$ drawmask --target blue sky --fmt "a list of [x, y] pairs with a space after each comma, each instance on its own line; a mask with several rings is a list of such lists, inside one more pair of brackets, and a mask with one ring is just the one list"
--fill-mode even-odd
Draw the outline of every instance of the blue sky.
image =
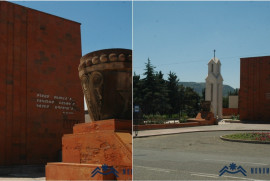
[[235, 88], [239, 88], [240, 84], [240, 57], [247, 57], [270, 55], [270, 2], [236, 2], [228, 1], [226, 2], [134, 2], [134, 25], [133, 44], [134, 48], [133, 57], [133, 67], [136, 74], [142, 74], [148, 58], [150, 58], [157, 71], [161, 70], [165, 75], [166, 79], [170, 70], [176, 73], [181, 81], [185, 81], [204, 82], [207, 75], [207, 63], [213, 56], [213, 50], [216, 49], [216, 56], [221, 60], [222, 66], [221, 72], [224, 79], [224, 84], [228, 84]]
[[[231, 1], [223, 2], [215, 2], [211, 1], [205, 2], [177, 2], [173, 1], [155, 2], [141, 2], [135, 1], [133, 19], [134, 19], [133, 30], [133, 65], [134, 71], [138, 74], [142, 74], [148, 57], [150, 58], [157, 71], [161, 70], [166, 78], [169, 71], [175, 72], [182, 81], [204, 82], [207, 75], [207, 63], [213, 56], [213, 50], [216, 49], [216, 56], [221, 60], [222, 66], [222, 73], [224, 80], [224, 84], [228, 84], [235, 88], [239, 88], [240, 82], [240, 57], [262, 56], [270, 54], [270, 46], [269, 42], [270, 38], [270, 2], [235, 2]], [[132, 48], [132, 6], [131, 2], [97, 2], [93, 1], [89, 2], [84, 1], [78, 2], [28, 1], [20, 1], [15, 3], [55, 15], [81, 23], [82, 47], [82, 53], [83, 55], [89, 52], [100, 49], [109, 48]]]
[[110, 48], [123, 48], [132, 49], [132, 2], [101, 2], [95, 1], [91, 2], [83, 1], [74, 2], [70, 1], [26, 1], [13, 1], [13, 3], [19, 4], [24, 6], [71, 20], [81, 23], [81, 29], [82, 51], [83, 55], [96, 50]]
[[[112, 48], [123, 48], [132, 49], [132, 2], [94, 2], [78, 1], [80, 2], [50, 1], [13, 1], [13, 3], [17, 4], [54, 15], [81, 23], [81, 32], [82, 52], [82, 56], [90, 52], [101, 49]], [[87, 110], [86, 102], [84, 106]]]

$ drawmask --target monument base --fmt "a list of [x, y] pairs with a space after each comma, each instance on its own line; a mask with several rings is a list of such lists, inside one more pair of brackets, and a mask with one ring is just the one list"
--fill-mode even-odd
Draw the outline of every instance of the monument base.
[[212, 125], [216, 123], [216, 119], [214, 118], [214, 114], [211, 112], [206, 111], [202, 111], [198, 113], [196, 117], [197, 118], [191, 118], [186, 121], [189, 122], [197, 122], [201, 125]]
[[[64, 135], [62, 139], [62, 163], [48, 163], [46, 167], [46, 179], [49, 180], [132, 180], [132, 151], [131, 120], [122, 120], [112, 119], [110, 120], [105, 120], [88, 123], [78, 124], [73, 127], [73, 134]], [[95, 170], [99, 171], [94, 175]]]
[[[46, 180], [91, 180], [91, 174], [97, 167], [101, 167], [103, 165], [99, 164], [88, 164], [68, 163], [63, 163], [59, 162], [61, 163], [48, 163], [48, 165], [46, 167]], [[107, 175], [98, 174], [95, 176], [95, 180], [115, 180], [115, 176], [113, 174]]]

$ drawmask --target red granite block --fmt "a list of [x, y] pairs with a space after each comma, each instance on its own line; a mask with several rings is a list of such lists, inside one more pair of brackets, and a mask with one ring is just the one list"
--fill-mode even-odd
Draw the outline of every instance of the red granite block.
[[117, 166], [117, 165], [113, 167], [119, 172], [118, 175], [119, 177], [116, 178], [116, 180], [132, 180], [133, 170], [132, 171], [132, 166]]
[[[119, 120], [106, 120], [76, 125], [76, 133], [64, 135], [62, 139], [62, 157], [63, 163], [48, 163], [46, 167], [46, 180], [89, 180], [94, 179], [86, 173], [91, 173], [99, 164], [99, 167], [104, 164], [111, 166], [118, 171], [118, 177], [111, 178], [108, 179], [122, 180], [132, 180], [132, 135], [128, 132], [115, 132], [115, 126]], [[107, 179], [107, 177], [95, 177], [94, 180]], [[123, 124], [123, 120], [119, 121]], [[90, 165], [96, 165], [93, 167]]]
[[106, 120], [91, 122], [90, 123], [78, 124], [73, 127], [73, 131], [75, 134], [78, 133], [83, 133], [95, 131], [102, 130], [102, 131], [109, 130], [116, 132], [127, 132], [131, 133], [132, 121], [128, 120], [110, 119], [111, 120]]
[[46, 166], [46, 180], [115, 180], [116, 178], [114, 174], [111, 174], [105, 175], [97, 173], [94, 177], [90, 177], [93, 175], [91, 174], [97, 167], [101, 168], [102, 164], [87, 164], [67, 163], [48, 163]]
[[238, 115], [239, 113], [239, 109], [237, 108], [223, 108], [223, 116], [227, 116]]
[[98, 131], [96, 132], [85, 133], [79, 134], [74, 134], [64, 135], [62, 142], [63, 146], [62, 147], [62, 154], [63, 162], [70, 163], [88, 163], [95, 164], [100, 163], [110, 165], [122, 165], [131, 166], [132, 162], [132, 149], [131, 145], [132, 141], [132, 137], [130, 133], [121, 133], [129, 140], [130, 146], [127, 146], [127, 143], [122, 140], [116, 133], [109, 131]]

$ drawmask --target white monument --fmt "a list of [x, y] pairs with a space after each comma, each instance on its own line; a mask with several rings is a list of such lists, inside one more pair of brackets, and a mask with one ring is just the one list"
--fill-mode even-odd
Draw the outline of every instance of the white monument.
[[211, 110], [214, 114], [214, 116], [218, 119], [222, 119], [222, 111], [223, 105], [222, 107], [223, 100], [223, 96], [222, 92], [223, 86], [223, 79], [220, 72], [221, 72], [221, 64], [219, 59], [215, 57], [215, 49], [214, 51], [214, 58], [211, 59], [208, 64], [208, 75], [206, 79], [205, 98], [206, 101], [211, 101]]

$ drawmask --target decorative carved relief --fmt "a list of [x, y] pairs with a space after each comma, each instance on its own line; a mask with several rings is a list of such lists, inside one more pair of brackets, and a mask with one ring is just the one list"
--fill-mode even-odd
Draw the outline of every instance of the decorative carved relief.
[[107, 49], [89, 53], [81, 58], [79, 68], [78, 68], [83, 90], [85, 96], [89, 114], [92, 121], [115, 118], [116, 119], [123, 119], [132, 120], [132, 50], [122, 49]]

